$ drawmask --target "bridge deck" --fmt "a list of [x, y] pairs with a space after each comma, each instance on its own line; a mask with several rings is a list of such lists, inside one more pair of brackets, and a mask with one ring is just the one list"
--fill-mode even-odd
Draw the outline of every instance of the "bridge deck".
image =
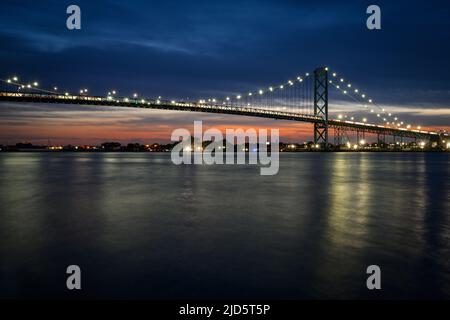
[[[323, 123], [324, 121], [321, 117], [310, 115], [279, 111], [245, 107], [240, 107], [229, 105], [209, 104], [194, 102], [169, 101], [165, 100], [144, 100], [121, 98], [109, 98], [94, 96], [89, 96], [27, 93], [5, 92], [0, 92], [0, 101], [42, 103], [65, 104], [96, 105], [118, 107], [143, 108], [169, 110], [215, 113], [260, 117], [283, 120], [299, 121], [313, 123]], [[416, 130], [410, 130], [402, 128], [394, 128], [372, 124], [349, 121], [343, 121], [336, 119], [328, 119], [328, 125], [332, 128], [347, 128], [351, 130], [359, 130], [377, 134], [392, 135], [404, 137], [429, 139], [438, 138], [439, 134], [435, 132]]]

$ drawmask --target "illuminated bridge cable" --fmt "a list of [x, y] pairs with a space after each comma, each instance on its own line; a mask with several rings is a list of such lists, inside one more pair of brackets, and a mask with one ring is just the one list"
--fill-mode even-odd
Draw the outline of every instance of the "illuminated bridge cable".
[[[365, 108], [369, 110], [370, 113], [377, 117], [379, 121], [383, 121], [387, 125], [393, 125], [397, 127], [406, 126], [406, 129], [410, 129], [411, 125], [407, 125], [402, 122], [398, 117], [389, 112], [384, 108], [376, 103], [363, 92], [354, 86], [343, 78], [337, 76], [337, 73], [333, 72], [331, 74], [334, 81], [330, 80], [330, 83], [342, 93], [351, 97], [355, 99], [354, 94], [358, 102], [363, 103]], [[420, 125], [416, 127], [420, 130]], [[377, 108], [379, 111], [375, 112]]]

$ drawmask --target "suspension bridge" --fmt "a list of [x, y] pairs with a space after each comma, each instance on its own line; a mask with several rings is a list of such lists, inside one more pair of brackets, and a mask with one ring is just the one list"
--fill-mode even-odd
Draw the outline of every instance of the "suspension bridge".
[[[376, 103], [362, 90], [326, 67], [320, 67], [309, 73], [305, 73], [283, 83], [244, 93], [238, 93], [219, 99], [215, 98], [199, 99], [195, 101], [157, 98], [147, 98], [139, 97], [136, 93], [129, 97], [119, 96], [116, 91], [112, 90], [103, 96], [89, 95], [87, 89], [80, 89], [76, 94], [53, 87], [49, 89], [42, 88], [37, 82], [25, 83], [14, 76], [8, 79], [1, 79], [2, 85], [0, 89], [0, 101], [7, 101], [19, 103], [71, 104], [170, 110], [229, 114], [234, 115], [306, 122], [313, 124], [314, 143], [326, 150], [330, 144], [329, 138], [330, 132], [334, 132], [334, 144], [338, 145], [349, 139], [349, 135], [356, 135], [358, 141], [366, 135], [376, 135], [379, 142], [386, 142], [386, 136], [391, 136], [393, 140], [407, 138], [438, 143], [445, 143], [445, 139], [450, 140], [449, 134], [442, 130], [430, 131], [422, 130], [421, 126], [409, 124], [404, 121], [385, 108]], [[348, 114], [341, 112], [333, 116], [329, 112], [330, 100], [330, 89], [337, 93], [350, 99], [357, 110], [347, 110]]]

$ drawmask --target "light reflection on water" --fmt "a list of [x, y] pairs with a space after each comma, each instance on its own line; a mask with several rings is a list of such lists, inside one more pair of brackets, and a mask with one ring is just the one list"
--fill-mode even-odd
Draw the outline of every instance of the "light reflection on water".
[[[70, 264], [79, 264], [83, 273], [83, 297], [126, 298], [430, 298], [450, 298], [450, 181], [450, 154], [402, 153], [332, 153], [282, 154], [278, 176], [260, 176], [257, 166], [176, 166], [170, 163], [170, 154], [124, 153], [2, 153], [0, 157], [0, 297], [73, 297], [65, 288], [65, 267]], [[382, 273], [382, 292], [369, 292], [365, 287], [365, 268], [371, 264], [381, 265]]]

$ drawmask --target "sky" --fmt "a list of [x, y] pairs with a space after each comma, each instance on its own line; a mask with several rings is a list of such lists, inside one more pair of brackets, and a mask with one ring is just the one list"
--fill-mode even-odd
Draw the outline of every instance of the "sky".
[[[16, 75], [27, 81], [38, 81], [42, 87], [57, 87], [74, 92], [87, 87], [92, 94], [103, 95], [114, 88], [123, 96], [138, 92], [140, 96], [152, 97], [161, 96], [171, 99], [194, 99], [225, 96], [283, 82], [299, 74], [310, 72], [319, 66], [327, 66], [365, 90], [382, 106], [401, 116], [405, 121], [431, 128], [450, 129], [450, 59], [450, 3], [446, 1], [268, 1], [262, 0], [246, 1], [220, 0], [198, 1], [79, 1], [18, 1], [1, 1], [0, 8], [0, 79]], [[202, 120], [205, 127], [232, 128], [279, 128], [283, 141], [311, 141], [312, 129], [311, 124], [227, 115], [85, 106], [23, 104], [0, 103], [0, 145], [21, 142], [64, 144], [96, 144], [104, 141], [137, 142], [169, 142], [172, 130], [182, 127], [191, 128], [194, 120]], [[66, 7], [76, 3], [81, 9], [81, 30], [67, 30], [66, 25]], [[375, 3], [381, 8], [381, 30], [368, 30], [366, 26], [366, 8]], [[359, 108], [353, 101], [333, 94], [329, 109], [338, 112]]]

